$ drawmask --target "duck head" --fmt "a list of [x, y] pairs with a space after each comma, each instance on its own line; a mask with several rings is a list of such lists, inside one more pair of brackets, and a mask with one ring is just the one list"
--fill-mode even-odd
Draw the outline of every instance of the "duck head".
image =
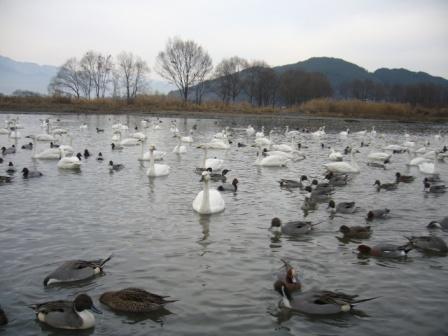
[[302, 175], [300, 179], [301, 182], [305, 180], [309, 180], [308, 179], [306, 175]]
[[82, 157], [81, 153], [77, 153], [76, 157], [81, 161]]
[[366, 219], [368, 220], [372, 220], [374, 219], [374, 215], [373, 211], [369, 211], [367, 214], [367, 215]]
[[334, 209], [335, 208], [335, 204], [334, 200], [330, 200], [328, 204], [328, 208]]
[[112, 166], [113, 166], [113, 161], [109, 161], [109, 165]]
[[239, 182], [237, 178], [234, 178], [232, 182], [232, 184], [235, 188], [236, 191], [237, 187], [237, 186]]
[[27, 169], [26, 167], [22, 169], [23, 176], [28, 176], [29, 172], [28, 167]]
[[281, 228], [282, 223], [280, 219], [278, 217], [274, 217], [271, 221], [271, 229], [277, 229]]
[[74, 307], [77, 312], [81, 312], [85, 310], [90, 310], [96, 313], [101, 314], [103, 313], [100, 310], [94, 306], [92, 299], [88, 295], [84, 294], [79, 294], [75, 299], [73, 303]]
[[367, 255], [371, 253], [371, 247], [362, 244], [357, 247], [357, 249], [361, 255], [362, 254]]
[[297, 274], [296, 270], [292, 267], [290, 267], [287, 269], [286, 276], [286, 280], [290, 283], [297, 283]]
[[441, 224], [437, 221], [431, 221], [427, 226], [428, 229], [432, 229], [441, 228]]
[[350, 232], [350, 228], [348, 226], [344, 225], [342, 225], [339, 229], [340, 232], [344, 234], [348, 234]]

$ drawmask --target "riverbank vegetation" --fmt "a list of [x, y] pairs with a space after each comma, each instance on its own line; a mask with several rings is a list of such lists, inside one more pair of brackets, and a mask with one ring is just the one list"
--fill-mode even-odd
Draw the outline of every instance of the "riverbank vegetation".
[[206, 116], [232, 115], [275, 116], [300, 116], [323, 117], [360, 118], [418, 121], [448, 121], [448, 108], [436, 107], [413, 106], [409, 104], [397, 103], [382, 103], [358, 100], [338, 100], [326, 98], [314, 99], [288, 107], [268, 106], [257, 107], [245, 102], [237, 102], [233, 104], [224, 103], [220, 101], [206, 102], [199, 104], [190, 101], [184, 102], [181, 98], [163, 95], [142, 95], [137, 97], [129, 104], [126, 99], [103, 98], [90, 100], [86, 99], [76, 99], [72, 97], [31, 96], [25, 97], [0, 96], [0, 111], [15, 112], [70, 113], [140, 113], [188, 115], [194, 114]]

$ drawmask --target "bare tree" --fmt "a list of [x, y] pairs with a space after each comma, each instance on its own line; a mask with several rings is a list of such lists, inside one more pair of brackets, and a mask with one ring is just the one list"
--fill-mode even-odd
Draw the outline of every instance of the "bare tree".
[[82, 69], [82, 73], [83, 89], [85, 97], [89, 99], [91, 98], [91, 93], [93, 88], [94, 82], [93, 78], [94, 78], [95, 69], [97, 61], [97, 54], [93, 51], [89, 51], [81, 58], [80, 65]]
[[149, 72], [149, 68], [146, 62], [141, 59], [140, 57], [136, 56], [132, 53], [125, 52], [121, 52], [117, 57], [116, 71], [117, 71], [121, 83], [125, 91], [126, 97], [129, 104], [137, 95], [139, 93], [143, 91], [146, 85], [146, 76]]
[[253, 104], [254, 99], [257, 94], [258, 86], [260, 79], [261, 74], [264, 69], [269, 67], [267, 63], [263, 61], [253, 61], [246, 70], [243, 83], [243, 90], [249, 98], [249, 103]]
[[221, 97], [224, 102], [228, 102], [231, 98], [234, 103], [236, 98], [240, 93], [243, 86], [243, 82], [241, 77], [241, 71], [248, 67], [248, 63], [245, 59], [235, 56], [228, 59], [223, 59], [217, 66], [215, 70], [215, 76], [217, 84], [217, 94]]
[[69, 58], [60, 68], [58, 72], [55, 77], [53, 77], [49, 85], [48, 89], [51, 94], [62, 95], [66, 95], [73, 96], [77, 98], [80, 98], [82, 94], [82, 89], [83, 85], [82, 80], [82, 72], [78, 62], [76, 58]]
[[175, 85], [179, 90], [185, 102], [187, 101], [190, 89], [193, 86], [203, 82], [207, 74], [211, 72], [212, 68], [212, 59], [204, 49], [191, 40], [184, 41], [178, 38], [174, 38], [168, 40], [165, 50], [160, 52], [157, 57], [156, 64], [156, 72], [162, 77]]
[[94, 60], [92, 72], [92, 79], [93, 87], [95, 94], [96, 98], [105, 97], [106, 92], [111, 81], [111, 76], [113, 68], [112, 55], [105, 56], [101, 54], [92, 52], [93, 54]]

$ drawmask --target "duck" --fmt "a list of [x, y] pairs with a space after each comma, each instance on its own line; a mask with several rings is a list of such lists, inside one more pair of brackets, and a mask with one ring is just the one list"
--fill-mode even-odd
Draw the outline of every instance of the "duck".
[[308, 182], [308, 179], [306, 175], [302, 175], [300, 178], [300, 181], [286, 179], [282, 179], [279, 181], [280, 187], [289, 188], [301, 188], [301, 189], [309, 185], [310, 184], [305, 182], [306, 181]]
[[158, 177], [165, 176], [169, 175], [170, 171], [170, 166], [165, 164], [155, 164], [154, 152], [156, 148], [154, 145], [150, 145], [149, 148], [150, 158], [149, 167], [147, 171], [146, 175], [150, 177]]
[[4, 326], [4, 325], [8, 324], [8, 320], [6, 315], [4, 311], [0, 305], [0, 326]]
[[104, 129], [101, 129], [97, 127], [96, 129], [97, 133], [104, 133]]
[[114, 150], [122, 150], [124, 147], [123, 146], [119, 144], [111, 143], [111, 149]]
[[124, 165], [122, 164], [114, 164], [113, 161], [109, 161], [110, 171], [118, 171], [123, 169], [124, 167]]
[[22, 145], [21, 149], [28, 150], [32, 150], [33, 148], [33, 143], [31, 142], [27, 143], [29, 144]]
[[292, 221], [284, 223], [278, 218], [274, 217], [271, 221], [271, 230], [275, 231], [279, 231], [284, 234], [289, 235], [301, 235], [310, 233], [313, 229], [314, 226], [318, 224], [312, 224], [312, 222], [306, 221]]
[[16, 152], [16, 150], [15, 145], [12, 145], [12, 146], [8, 148], [4, 147], [1, 147], [2, 155], [13, 154], [17, 153]]
[[344, 238], [351, 239], [367, 239], [370, 237], [371, 233], [371, 227], [369, 226], [351, 226], [351, 227], [344, 225], [342, 225], [339, 229], [339, 230], [344, 236]]
[[238, 186], [239, 180], [236, 178], [234, 178], [231, 184], [227, 183], [225, 183], [217, 187], [217, 190], [220, 191], [228, 191], [237, 192], [238, 188]]
[[407, 238], [413, 247], [424, 252], [448, 253], [448, 247], [445, 241], [439, 237], [435, 236], [412, 236]]
[[366, 220], [370, 221], [376, 219], [385, 219], [388, 215], [390, 213], [390, 209], [386, 208], [382, 209], [376, 209], [368, 211], [367, 215], [366, 216]]
[[347, 214], [351, 214], [359, 210], [359, 207], [355, 207], [355, 202], [339, 202], [336, 206], [336, 203], [332, 200], [330, 200], [328, 204], [328, 211], [332, 214], [338, 213]]
[[385, 169], [387, 168], [386, 164], [390, 162], [386, 161], [382, 162], [371, 161], [369, 161], [365, 164], [370, 167], [377, 168]]
[[338, 174], [333, 172], [329, 172], [325, 175], [325, 179], [329, 182], [328, 183], [334, 186], [343, 186], [347, 185], [349, 178], [350, 177], [346, 174]]
[[104, 293], [100, 296], [99, 301], [111, 309], [118, 312], [133, 313], [147, 313], [161, 308], [166, 304], [175, 302], [178, 300], [166, 300], [167, 296], [162, 296], [137, 288], [126, 288], [118, 291], [109, 291]]
[[85, 149], [83, 155], [85, 159], [86, 157], [86, 159], [91, 156], [91, 155], [88, 149]]
[[10, 161], [8, 164], [8, 166], [6, 170], [6, 173], [10, 174], [14, 174], [17, 170], [12, 162]]
[[277, 279], [274, 283], [274, 289], [282, 295], [281, 287], [283, 286], [287, 287], [289, 292], [292, 293], [298, 291], [300, 291], [302, 287], [296, 269], [289, 264], [285, 259], [281, 259], [284, 264], [281, 270], [277, 275]]
[[79, 170], [81, 167], [81, 162], [79, 156], [65, 157], [65, 152], [61, 149], [59, 149], [60, 153], [60, 159], [58, 162], [57, 167], [61, 169], [72, 169]]
[[396, 175], [396, 183], [402, 182], [403, 183], [412, 183], [410, 182], [414, 181], [415, 177], [411, 175], [403, 175], [399, 172], [396, 172], [395, 177]]
[[62, 329], [89, 329], [94, 327], [95, 323], [95, 318], [91, 311], [99, 314], [103, 313], [95, 307], [91, 298], [91, 297], [86, 294], [81, 294], [76, 297], [74, 301], [67, 301], [63, 300], [46, 302], [45, 303], [35, 304], [30, 306], [35, 312], [38, 320], [52, 327]]
[[206, 170], [210, 172], [210, 179], [215, 182], [221, 182], [225, 183], [227, 178], [226, 175], [231, 171], [227, 169], [223, 169], [221, 173], [213, 173], [213, 172], [212, 168], [207, 168]]
[[336, 292], [325, 290], [312, 290], [300, 293], [292, 297], [290, 292], [285, 285], [281, 287], [282, 295], [282, 299], [279, 305], [283, 308], [311, 315], [331, 315], [348, 312], [352, 311], [355, 305], [364, 302], [376, 299], [376, 297], [364, 299], [356, 299], [359, 295], [350, 295], [340, 292]]
[[202, 172], [202, 179], [204, 183], [204, 187], [202, 191], [199, 192], [193, 201], [192, 204], [193, 209], [200, 214], [213, 214], [218, 213], [224, 211], [225, 207], [225, 202], [218, 190], [210, 189], [209, 188], [210, 173], [207, 171]]
[[428, 229], [434, 229], [438, 228], [443, 230], [446, 231], [448, 230], [448, 216], [440, 220], [435, 221], [431, 221], [427, 226]]
[[29, 169], [25, 167], [25, 168], [22, 169], [23, 178], [34, 178], [43, 176], [44, 175], [40, 172], [36, 170], [34, 171], [29, 171]]
[[398, 184], [397, 182], [391, 183], [383, 183], [383, 184], [378, 180], [376, 180], [374, 184], [374, 187], [375, 185], [378, 192], [382, 189], [387, 191], [396, 190], [398, 186]]
[[99, 152], [97, 157], [97, 161], [103, 161], [104, 160], [103, 155], [101, 152]]
[[378, 257], [393, 258], [397, 258], [406, 257], [409, 252], [413, 249], [413, 246], [409, 243], [400, 246], [386, 243], [382, 243], [371, 247], [367, 245], [359, 245], [357, 248], [360, 256], [369, 256]]
[[445, 193], [447, 188], [444, 184], [430, 184], [429, 182], [425, 182], [427, 183], [424, 183], [424, 191], [427, 193]]
[[83, 260], [70, 260], [63, 263], [46, 277], [43, 282], [44, 286], [46, 287], [52, 284], [58, 283], [62, 283], [75, 282], [85, 280], [95, 276], [96, 275], [102, 273], [104, 266], [112, 257], [112, 254], [110, 256], [104, 259], [90, 260], [89, 261]]
[[8, 176], [6, 176], [0, 175], [0, 184], [7, 183], [11, 183], [13, 178], [14, 177]]
[[310, 186], [312, 187], [313, 191], [321, 193], [329, 194], [333, 192], [334, 190], [334, 186], [327, 182], [320, 182], [320, 183], [315, 179], [313, 179]]

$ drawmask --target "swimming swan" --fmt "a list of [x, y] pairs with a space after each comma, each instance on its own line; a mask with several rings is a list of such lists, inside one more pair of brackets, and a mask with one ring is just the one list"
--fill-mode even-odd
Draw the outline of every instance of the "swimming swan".
[[148, 170], [147, 171], [147, 176], [152, 177], [165, 176], [169, 174], [170, 172], [170, 168], [168, 165], [164, 164], [155, 164], [154, 161], [155, 161], [154, 156], [155, 146], [150, 144], [149, 148], [150, 156], [150, 165]]
[[208, 171], [203, 171], [202, 176], [204, 183], [204, 189], [198, 193], [193, 201], [192, 206], [195, 211], [201, 214], [212, 214], [222, 212], [225, 208], [225, 203], [223, 198], [218, 190], [209, 188], [209, 184], [210, 176]]

